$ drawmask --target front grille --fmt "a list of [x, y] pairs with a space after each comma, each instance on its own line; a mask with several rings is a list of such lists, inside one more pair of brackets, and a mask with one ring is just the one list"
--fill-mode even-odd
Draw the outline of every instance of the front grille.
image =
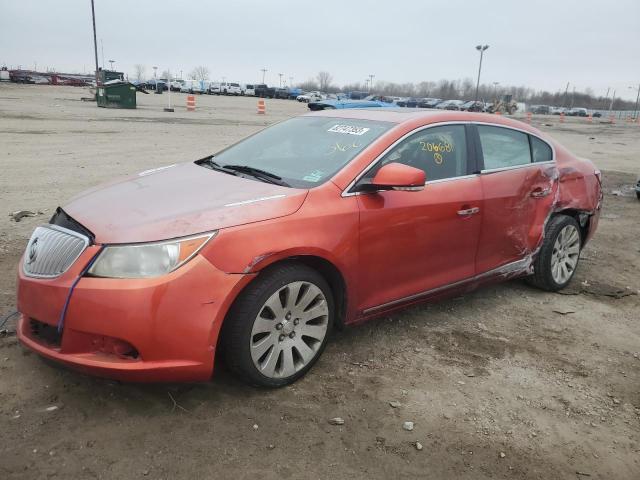
[[84, 235], [56, 225], [44, 225], [36, 228], [30, 239], [25, 252], [23, 266], [24, 272], [27, 276], [41, 278], [53, 278], [62, 274], [73, 264], [88, 245], [90, 240]]

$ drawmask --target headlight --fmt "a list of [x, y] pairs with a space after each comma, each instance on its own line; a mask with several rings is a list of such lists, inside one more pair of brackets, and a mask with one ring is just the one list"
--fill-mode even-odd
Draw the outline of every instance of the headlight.
[[88, 271], [89, 275], [100, 277], [119, 278], [147, 278], [160, 276], [171, 272], [187, 262], [218, 232], [167, 241], [141, 244], [106, 246], [101, 252], [96, 260]]

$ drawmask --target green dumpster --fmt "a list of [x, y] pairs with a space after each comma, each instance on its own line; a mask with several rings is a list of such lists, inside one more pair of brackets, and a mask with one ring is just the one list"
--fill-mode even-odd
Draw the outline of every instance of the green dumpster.
[[116, 83], [116, 84], [99, 85], [97, 92], [97, 105], [100, 107], [111, 108], [134, 109], [136, 108], [136, 87], [130, 83]]

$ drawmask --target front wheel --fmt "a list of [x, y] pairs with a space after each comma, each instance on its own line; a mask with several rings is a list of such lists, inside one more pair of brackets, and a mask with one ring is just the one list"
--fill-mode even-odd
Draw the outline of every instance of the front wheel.
[[334, 319], [334, 302], [330, 287], [320, 274], [307, 266], [298, 264], [284, 264], [266, 270], [242, 293], [230, 311], [223, 328], [223, 346], [227, 365], [246, 382], [261, 387], [280, 387], [293, 383], [307, 372], [319, 358], [327, 343]]
[[544, 290], [551, 291], [557, 291], [566, 287], [574, 276], [580, 256], [582, 242], [581, 233], [578, 223], [574, 218], [564, 215], [558, 215], [551, 218], [546, 228], [542, 245], [534, 262], [534, 273], [529, 279], [530, 283]]

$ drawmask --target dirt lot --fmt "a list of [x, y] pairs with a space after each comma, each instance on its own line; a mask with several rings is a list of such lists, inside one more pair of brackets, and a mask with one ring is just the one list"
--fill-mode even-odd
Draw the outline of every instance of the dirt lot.
[[[211, 383], [198, 385], [129, 385], [91, 378], [50, 366], [18, 345], [9, 322], [9, 334], [0, 336], [0, 479], [78, 478], [231, 479], [419, 478], [640, 479], [640, 205], [630, 187], [640, 172], [640, 125], [593, 123], [572, 119], [559, 126], [557, 117], [533, 119], [576, 153], [593, 159], [605, 173], [607, 195], [599, 231], [585, 251], [572, 287], [561, 294], [543, 293], [517, 280], [437, 304], [418, 307], [337, 334], [312, 372], [292, 387], [265, 392], [244, 386], [220, 368]], [[79, 99], [87, 93], [79, 88], [0, 85], [0, 313], [15, 309], [15, 267], [33, 227], [46, 220], [56, 206], [83, 189], [116, 176], [204, 156], [268, 124], [307, 110], [297, 102], [268, 100], [266, 117], [255, 115], [256, 99], [199, 96], [197, 113], [185, 112], [183, 94], [172, 95], [179, 105], [174, 114], [161, 111], [167, 95], [138, 95], [138, 110], [103, 110]], [[44, 212], [15, 224], [7, 214], [22, 209]], [[329, 425], [329, 418], [344, 417], [344, 426]], [[401, 429], [404, 421], [416, 422], [412, 433]]]

